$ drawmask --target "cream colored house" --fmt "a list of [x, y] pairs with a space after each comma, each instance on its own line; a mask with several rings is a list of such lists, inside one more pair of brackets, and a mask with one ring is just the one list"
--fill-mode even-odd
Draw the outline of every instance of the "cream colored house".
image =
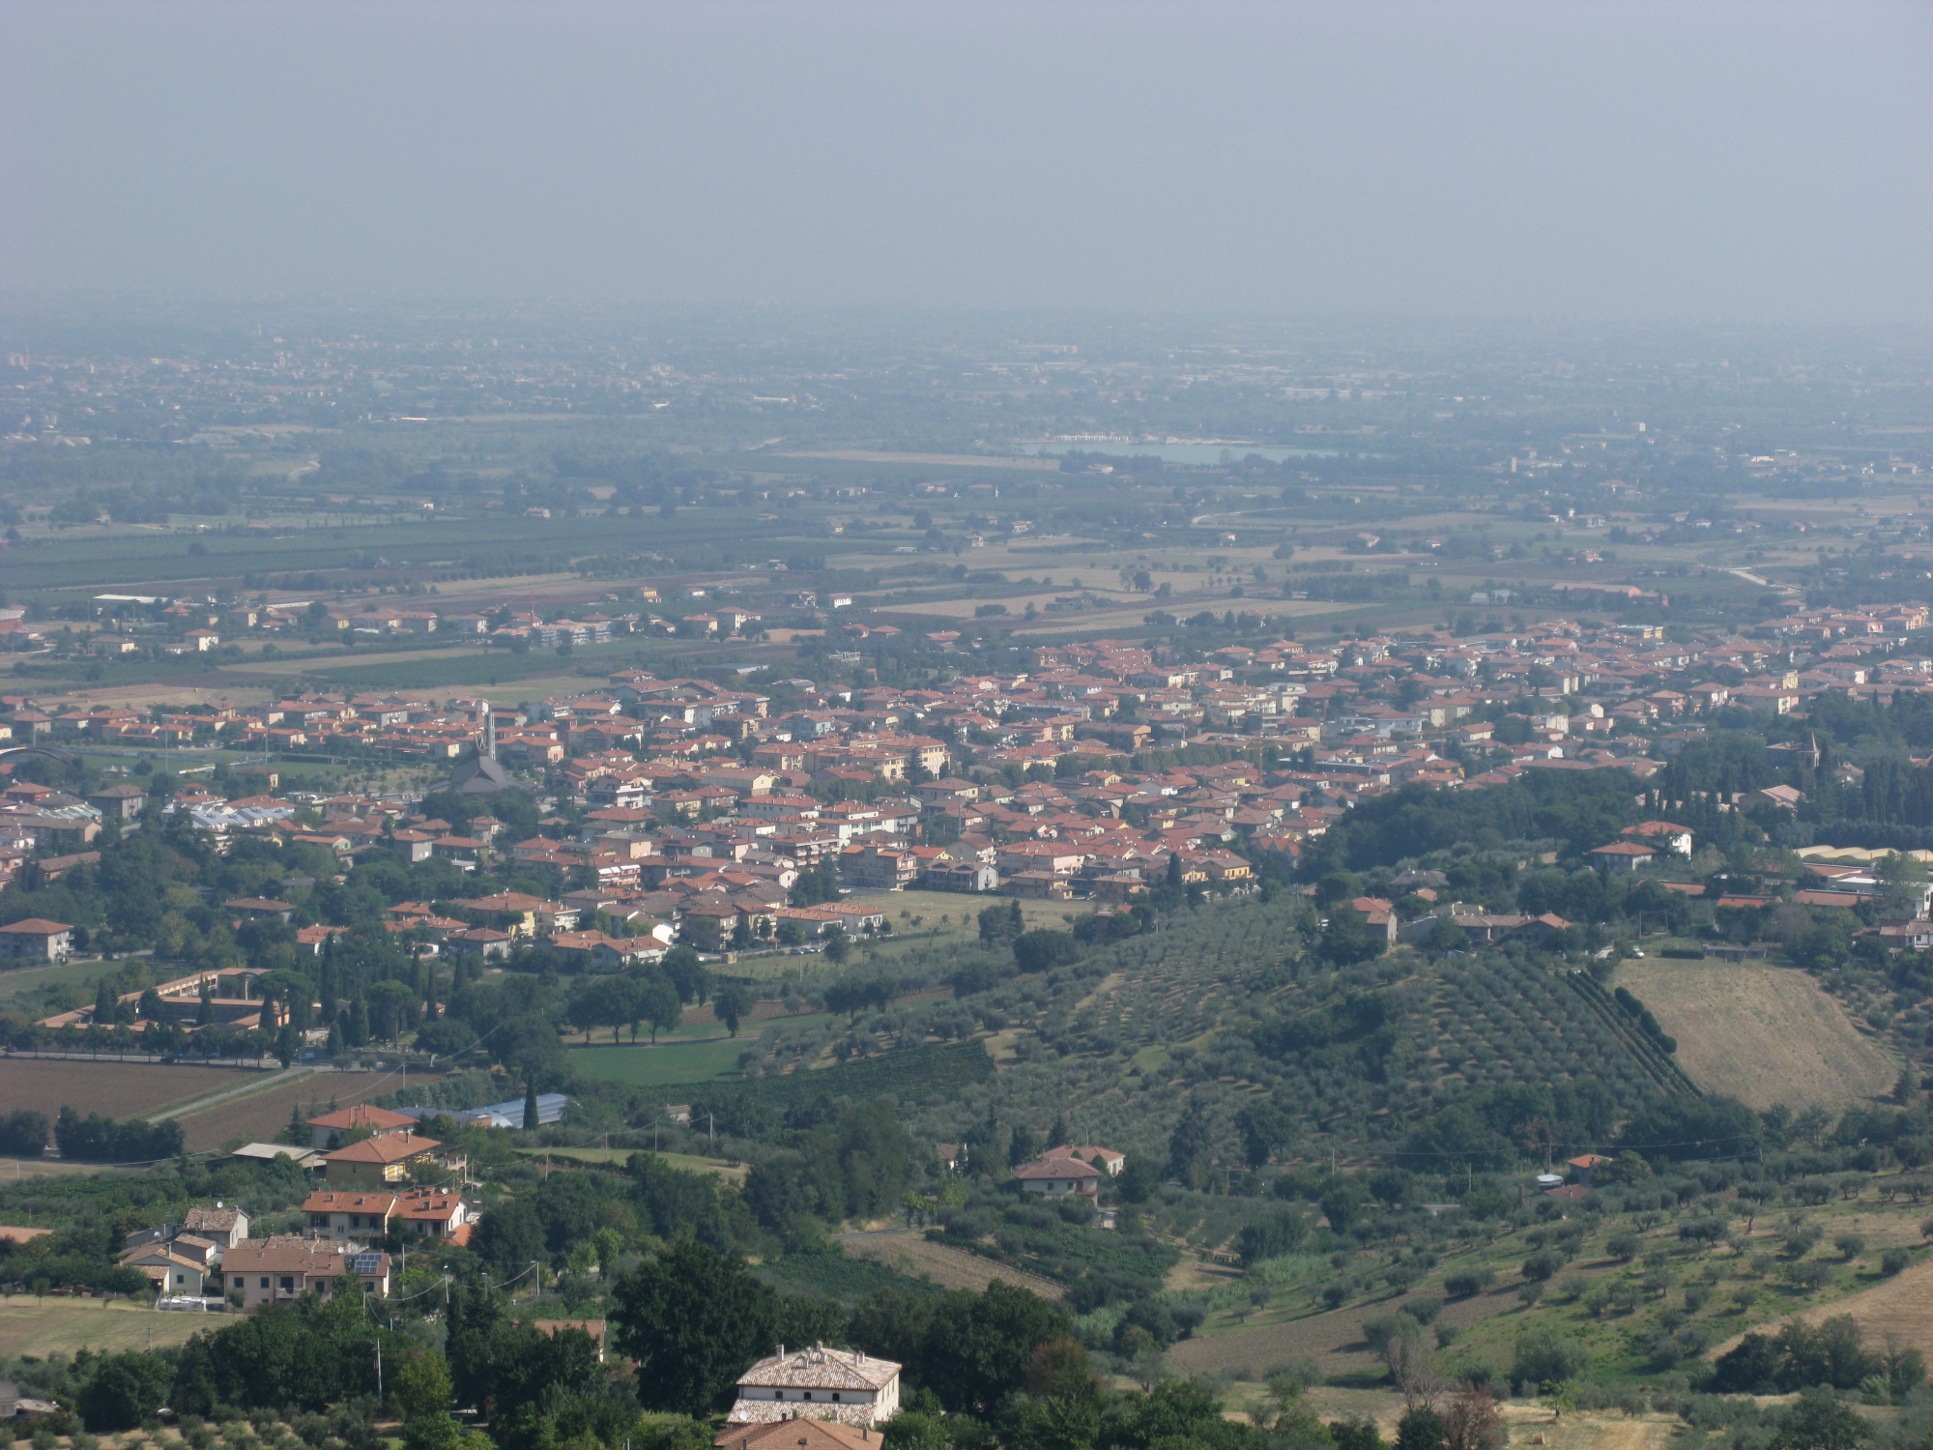
[[770, 1423], [791, 1418], [824, 1419], [856, 1426], [875, 1426], [893, 1418], [900, 1406], [900, 1364], [858, 1352], [817, 1346], [788, 1354], [782, 1345], [777, 1354], [753, 1365], [738, 1381], [737, 1397], [727, 1420], [730, 1425]]

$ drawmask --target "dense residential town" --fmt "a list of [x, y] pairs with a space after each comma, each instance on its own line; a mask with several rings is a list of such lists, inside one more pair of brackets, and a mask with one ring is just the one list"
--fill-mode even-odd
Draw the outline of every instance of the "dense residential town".
[[[1911, 647], [1929, 612], [1917, 603], [1816, 611], [1799, 605], [1740, 634], [1668, 640], [1662, 628], [1549, 622], [1533, 635], [1366, 637], [1308, 649], [1289, 640], [1214, 648], [1189, 661], [1123, 641], [1036, 648], [1024, 673], [960, 673], [929, 688], [827, 687], [791, 678], [776, 695], [634, 670], [613, 674], [605, 690], [507, 708], [481, 699], [311, 693], [253, 708], [203, 701], [141, 709], [71, 708], [55, 697], [0, 696], [14, 740], [62, 748], [97, 742], [283, 749], [311, 745], [380, 761], [425, 757], [460, 762], [448, 786], [457, 795], [492, 792], [517, 777], [573, 808], [519, 841], [488, 815], [456, 825], [424, 813], [410, 796], [278, 794], [265, 766], [252, 793], [222, 798], [181, 774], [162, 810], [187, 814], [221, 846], [248, 837], [323, 846], [342, 859], [446, 860], [467, 871], [495, 861], [551, 870], [571, 886], [552, 902], [515, 894], [391, 907], [391, 926], [450, 954], [495, 957], [532, 934], [602, 967], [658, 958], [676, 940], [710, 951], [882, 926], [870, 892], [908, 887], [1123, 905], [1169, 874], [1218, 892], [1250, 887], [1260, 854], [1294, 859], [1344, 811], [1403, 785], [1481, 789], [1538, 769], [1623, 768], [1641, 780], [1720, 719], [1784, 715], [1825, 694], [1872, 702], [1933, 689], [1933, 661]], [[147, 794], [132, 780], [102, 787], [84, 799], [22, 780], [0, 789], [0, 873], [10, 880], [31, 863], [42, 882], [87, 861], [105, 822], [137, 823]], [[1600, 863], [1629, 870], [1689, 849], [1688, 841], [1626, 840], [1602, 844]], [[8, 953], [53, 960], [71, 949], [49, 923], [0, 928]], [[829, 865], [856, 897], [793, 904], [799, 877]], [[292, 914], [287, 901], [231, 900], [237, 916]], [[1791, 807], [1801, 793], [1776, 785], [1766, 799]], [[1139, 764], [1187, 752], [1204, 763]]]

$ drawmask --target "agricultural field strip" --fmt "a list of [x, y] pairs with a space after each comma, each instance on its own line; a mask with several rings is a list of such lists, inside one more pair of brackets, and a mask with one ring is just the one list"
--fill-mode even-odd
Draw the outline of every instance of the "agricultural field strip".
[[102, 1063], [85, 1059], [0, 1058], [0, 1100], [12, 1107], [34, 1108], [52, 1117], [65, 1105], [81, 1113], [101, 1112], [122, 1119], [160, 1112], [237, 1085], [238, 1069], [120, 1062]]
[[1060, 1299], [1066, 1288], [1053, 1280], [950, 1244], [936, 1243], [909, 1229], [887, 1232], [842, 1234], [836, 1237], [842, 1251], [849, 1256], [867, 1259], [915, 1276], [928, 1278], [944, 1289], [967, 1288], [979, 1291], [997, 1279], [1048, 1299]]
[[1806, 974], [1790, 968], [1663, 959], [1627, 962], [1620, 967], [1617, 980], [1630, 988], [1677, 1040], [1680, 1064], [1701, 1086], [1735, 1096], [1760, 1110], [1781, 1102], [1795, 1109], [1815, 1102], [1835, 1107], [1884, 1093], [1892, 1087], [1899, 1069], [1882, 1049], [1852, 1024], [1839, 1003]]
[[313, 1069], [297, 1068], [275, 1073], [263, 1073], [260, 1080], [241, 1084], [227, 1089], [191, 1098], [144, 1115], [149, 1122], [159, 1122], [177, 1118], [185, 1118], [228, 1102], [270, 1090], [278, 1086], [315, 1076]]
[[310, 1113], [325, 1111], [331, 1106], [348, 1106], [395, 1089], [394, 1074], [362, 1072], [316, 1073], [299, 1079], [271, 1084], [256, 1092], [205, 1107], [181, 1119], [189, 1151], [198, 1152], [222, 1147], [232, 1141], [274, 1140], [286, 1125], [292, 1110], [303, 1109]]

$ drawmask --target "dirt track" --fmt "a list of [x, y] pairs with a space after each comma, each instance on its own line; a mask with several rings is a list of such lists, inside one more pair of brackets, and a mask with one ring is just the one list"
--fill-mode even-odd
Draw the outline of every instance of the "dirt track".
[[281, 1083], [260, 1092], [223, 1102], [180, 1118], [189, 1152], [226, 1147], [236, 1141], [273, 1141], [289, 1121], [292, 1108], [301, 1107], [306, 1116], [328, 1111], [332, 1102], [341, 1108], [365, 1101], [371, 1096], [394, 1091], [401, 1083], [393, 1073], [315, 1073]]

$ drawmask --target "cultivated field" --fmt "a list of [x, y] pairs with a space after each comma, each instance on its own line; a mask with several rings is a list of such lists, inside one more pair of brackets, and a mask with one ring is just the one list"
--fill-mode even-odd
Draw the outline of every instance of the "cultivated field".
[[1933, 1358], [1933, 1261], [1921, 1262], [1896, 1276], [1846, 1297], [1803, 1310], [1798, 1316], [1784, 1316], [1779, 1320], [1758, 1327], [1760, 1332], [1773, 1332], [1785, 1317], [1798, 1317], [1814, 1324], [1849, 1314], [1859, 1325], [1868, 1346], [1882, 1346], [1896, 1341], [1902, 1348], [1914, 1348]]
[[1657, 1413], [1629, 1417], [1612, 1412], [1566, 1414], [1553, 1424], [1551, 1413], [1540, 1405], [1515, 1403], [1503, 1406], [1508, 1446], [1547, 1446], [1554, 1450], [1662, 1450], [1672, 1443], [1683, 1424], [1676, 1417]]
[[[1169, 1367], [1182, 1375], [1207, 1374], [1243, 1379], [1263, 1379], [1279, 1368], [1302, 1361], [1314, 1362], [1325, 1375], [1375, 1372], [1381, 1365], [1363, 1341], [1363, 1326], [1371, 1320], [1396, 1311], [1401, 1299], [1392, 1298], [1296, 1317], [1283, 1317], [1264, 1312], [1234, 1329], [1195, 1336], [1174, 1346], [1167, 1354]], [[1517, 1308], [1513, 1286], [1451, 1302], [1441, 1311], [1439, 1322], [1459, 1329]]]
[[331, 1110], [331, 1104], [343, 1108], [398, 1089], [402, 1080], [393, 1073], [347, 1072], [339, 1073], [316, 1073], [288, 1080], [180, 1117], [189, 1152], [223, 1148], [235, 1142], [273, 1141], [289, 1121], [292, 1110], [299, 1107], [306, 1118]]
[[980, 1293], [996, 1280], [1028, 1290], [1044, 1298], [1059, 1299], [1065, 1290], [1053, 1281], [949, 1245], [935, 1243], [912, 1231], [841, 1236], [838, 1243], [846, 1256], [874, 1261], [909, 1277], [926, 1279], [947, 1289], [968, 1289]]
[[10, 1184], [28, 1178], [98, 1174], [115, 1171], [102, 1165], [49, 1158], [26, 1159], [5, 1156], [0, 1158], [0, 1185]]
[[72, 1354], [84, 1348], [100, 1350], [136, 1350], [182, 1344], [198, 1330], [215, 1328], [228, 1321], [222, 1314], [165, 1312], [119, 1300], [52, 1298], [37, 1299], [30, 1295], [0, 1296], [0, 1358], [31, 1354], [43, 1358], [55, 1353]]
[[0, 1101], [12, 1108], [33, 1108], [54, 1117], [63, 1105], [82, 1113], [99, 1112], [118, 1119], [141, 1117], [201, 1096], [245, 1083], [248, 1077], [240, 1070], [226, 1068], [0, 1057]]
[[1733, 1096], [1760, 1110], [1781, 1103], [1794, 1108], [1816, 1103], [1836, 1107], [1885, 1093], [1893, 1087], [1899, 1070], [1878, 1046], [1859, 1034], [1836, 1002], [1809, 976], [1797, 970], [1755, 965], [1661, 959], [1627, 962], [1620, 967], [1616, 981], [1637, 995], [1678, 1042], [1677, 1061], [1700, 1088]]

